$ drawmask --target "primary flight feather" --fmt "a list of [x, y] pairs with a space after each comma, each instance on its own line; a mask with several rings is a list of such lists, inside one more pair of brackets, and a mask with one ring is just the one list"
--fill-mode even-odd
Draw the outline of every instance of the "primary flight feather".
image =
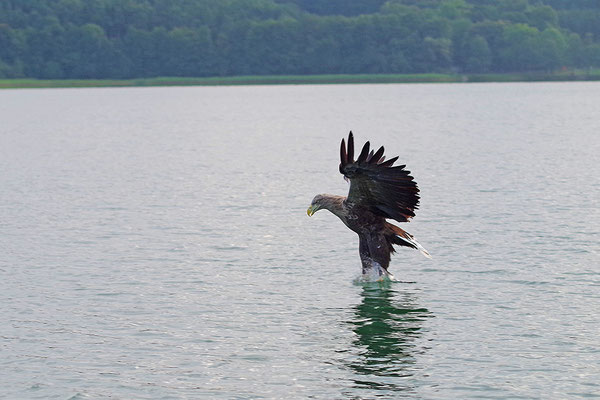
[[418, 207], [419, 199], [419, 189], [410, 172], [405, 169], [405, 165], [393, 166], [398, 156], [385, 161], [383, 145], [376, 151], [370, 149], [370, 143], [366, 141], [356, 161], [354, 157], [354, 139], [350, 131], [347, 144], [343, 138], [341, 142], [339, 170], [350, 183], [348, 197], [326, 194], [316, 195], [307, 211], [309, 217], [321, 209], [327, 209], [342, 220], [344, 224], [359, 235], [359, 251], [363, 272], [376, 271], [380, 276], [387, 275], [391, 254], [395, 252], [393, 245], [405, 246], [420, 250], [425, 256], [430, 257], [429, 253], [407, 232], [385, 220], [391, 219], [401, 222], [408, 222]]

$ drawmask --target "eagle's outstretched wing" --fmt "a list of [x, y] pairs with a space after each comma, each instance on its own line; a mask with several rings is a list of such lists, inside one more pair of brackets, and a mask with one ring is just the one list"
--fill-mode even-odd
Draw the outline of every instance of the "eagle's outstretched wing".
[[385, 218], [390, 218], [400, 222], [406, 222], [415, 215], [414, 210], [418, 209], [419, 197], [419, 189], [410, 172], [404, 169], [406, 165], [392, 166], [398, 157], [384, 161], [384, 146], [380, 147], [376, 152], [370, 149], [370, 144], [367, 140], [358, 158], [354, 161], [354, 141], [352, 131], [348, 137], [348, 144], [342, 139], [340, 152], [341, 162], [339, 168], [340, 172], [350, 181], [350, 187], [347, 202], [366, 207], [374, 213]]

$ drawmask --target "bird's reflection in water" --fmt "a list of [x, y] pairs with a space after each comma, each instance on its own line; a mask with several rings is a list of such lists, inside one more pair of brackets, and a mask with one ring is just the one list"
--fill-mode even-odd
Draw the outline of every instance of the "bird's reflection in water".
[[372, 283], [362, 287], [362, 302], [354, 307], [354, 317], [349, 321], [356, 336], [351, 351], [352, 357], [346, 360], [347, 366], [355, 372], [354, 387], [359, 388], [383, 391], [378, 393], [385, 396], [385, 392], [410, 391], [413, 387], [411, 378], [417, 369], [415, 354], [425, 350], [418, 340], [422, 334], [423, 321], [432, 316], [428, 310], [417, 306], [414, 292], [395, 288], [393, 283]]

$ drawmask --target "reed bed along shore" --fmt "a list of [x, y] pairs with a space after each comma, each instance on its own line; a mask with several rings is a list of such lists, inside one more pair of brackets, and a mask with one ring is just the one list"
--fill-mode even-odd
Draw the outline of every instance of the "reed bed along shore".
[[288, 84], [358, 84], [381, 83], [444, 83], [489, 82], [574, 81], [595, 81], [600, 80], [600, 69], [591, 70], [565, 71], [549, 73], [481, 74], [442, 74], [438, 73], [420, 74], [378, 74], [322, 75], [274, 75], [252, 76], [216, 77], [167, 77], [128, 79], [75, 79], [55, 80], [33, 79], [0, 79], [0, 88], [67, 88], [90, 87], [133, 87], [156, 86], [207, 86], [230, 85], [265, 85]]

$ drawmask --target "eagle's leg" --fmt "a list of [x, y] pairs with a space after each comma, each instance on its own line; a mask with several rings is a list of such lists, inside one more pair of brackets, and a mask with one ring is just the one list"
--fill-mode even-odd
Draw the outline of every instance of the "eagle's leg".
[[366, 240], [365, 240], [361, 238], [359, 240], [359, 253], [362, 265], [362, 275], [366, 274], [368, 269], [372, 268], [372, 260], [370, 257], [369, 249]]
[[362, 267], [362, 275], [373, 275], [380, 278], [387, 276], [387, 272], [373, 257], [369, 248], [368, 240], [365, 238], [359, 235], [359, 253], [361, 261]]

